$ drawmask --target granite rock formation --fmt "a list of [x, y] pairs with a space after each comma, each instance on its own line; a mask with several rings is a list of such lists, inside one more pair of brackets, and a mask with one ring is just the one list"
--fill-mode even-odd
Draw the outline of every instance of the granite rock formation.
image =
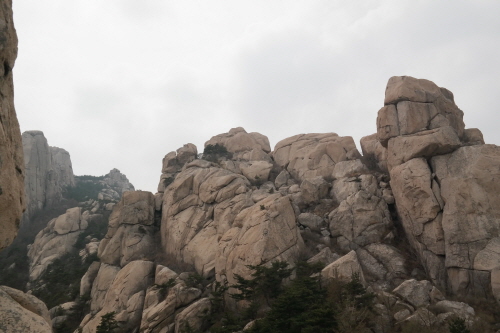
[[12, 70], [17, 56], [17, 37], [13, 22], [12, 7], [12, 0], [5, 0], [0, 7], [0, 16], [2, 20], [0, 32], [0, 60], [2, 64], [0, 71], [0, 183], [0, 250], [9, 245], [15, 237], [20, 224], [21, 215], [25, 208], [24, 187], [24, 166], [22, 144], [20, 130], [14, 106], [14, 98]]
[[[326, 264], [320, 275], [324, 281], [333, 278], [349, 280], [354, 272], [377, 296], [375, 307], [383, 319], [376, 331], [383, 332], [383, 325], [397, 325], [407, 322], [419, 322], [424, 316], [435, 325], [445, 325], [451, 316], [459, 316], [470, 322], [476, 321], [475, 309], [464, 303], [448, 300], [446, 296], [500, 299], [500, 199], [497, 188], [500, 171], [500, 149], [493, 145], [485, 145], [480, 130], [465, 128], [462, 111], [455, 105], [451, 92], [428, 81], [404, 76], [389, 79], [384, 106], [378, 113], [377, 132], [361, 139], [363, 155], [359, 153], [351, 137], [339, 137], [336, 133], [298, 135], [280, 141], [272, 152], [265, 136], [238, 128], [213, 137], [205, 143], [205, 147], [223, 146], [224, 156], [199, 156], [196, 146], [188, 144], [164, 156], [157, 194], [141, 191], [125, 192], [120, 201], [112, 207], [107, 234], [99, 243], [97, 253], [100, 261], [92, 264], [81, 281], [80, 294], [90, 296], [90, 312], [80, 324], [83, 332], [93, 332], [102, 316], [113, 311], [122, 330], [148, 332], [181, 332], [185, 327], [205, 329], [213, 304], [207, 295], [218, 285], [231, 287], [239, 277], [250, 278], [250, 266], [268, 265], [277, 260], [284, 260], [293, 265], [299, 258]], [[56, 227], [57, 219], [51, 223], [51, 234], [66, 235], [84, 229], [84, 213], [70, 211], [76, 222]], [[227, 306], [238, 309], [242, 305], [226, 296]], [[414, 253], [418, 262], [408, 259]]]
[[25, 188], [27, 203], [27, 208], [23, 218], [23, 224], [29, 224], [30, 219], [38, 212], [42, 210], [53, 206], [57, 204], [62, 200], [64, 190], [69, 186], [75, 186], [75, 182], [69, 153], [63, 149], [55, 147], [50, 147], [42, 131], [27, 131], [22, 134], [25, 167], [26, 173], [25, 184]]
[[452, 93], [446, 89], [437, 87], [433, 82], [407, 77], [394, 77], [389, 80], [386, 91], [385, 105], [379, 112], [377, 120], [377, 138], [381, 146], [387, 147], [386, 162], [398, 212], [407, 237], [423, 265], [428, 276], [435, 285], [454, 294], [486, 297], [492, 293], [495, 298], [500, 299], [500, 291], [498, 287], [498, 277], [500, 258], [497, 244], [500, 228], [498, 181], [500, 174], [500, 148], [493, 145], [485, 145], [479, 129], [465, 129], [462, 111], [455, 105]]

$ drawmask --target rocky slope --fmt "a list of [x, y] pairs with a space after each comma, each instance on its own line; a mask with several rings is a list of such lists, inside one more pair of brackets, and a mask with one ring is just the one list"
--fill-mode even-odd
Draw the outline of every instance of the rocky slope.
[[[447, 296], [500, 300], [499, 198], [497, 187], [500, 168], [500, 149], [493, 145], [485, 145], [479, 129], [465, 129], [462, 111], [456, 106], [451, 92], [429, 81], [405, 77], [393, 77], [388, 82], [384, 104], [377, 117], [377, 133], [361, 139], [363, 157], [350, 137], [340, 137], [334, 133], [299, 135], [280, 141], [271, 152], [268, 139], [260, 133], [248, 133], [241, 127], [216, 136], [205, 143], [205, 150], [199, 159], [197, 148], [190, 143], [165, 156], [157, 194], [127, 191], [111, 213], [107, 234], [100, 243], [98, 253], [100, 260], [91, 267], [82, 283], [82, 295], [90, 293], [91, 311], [81, 323], [83, 332], [93, 332], [104, 314], [115, 312], [118, 323], [128, 332], [139, 328], [141, 332], [180, 332], [186, 322], [203, 331], [202, 313], [210, 313], [213, 303], [201, 286], [190, 284], [192, 274], [196, 274], [213, 288], [216, 284], [230, 286], [236, 283], [236, 276], [251, 278], [250, 266], [268, 265], [279, 260], [293, 264], [299, 260], [322, 261], [326, 266], [321, 273], [324, 279], [337, 278], [348, 280], [357, 272], [361, 281], [378, 295], [377, 310], [387, 328], [408, 321], [420, 322], [424, 316], [431, 325], [443, 325], [451, 315], [458, 315], [471, 323], [475, 321], [475, 310], [463, 303], [446, 300]], [[233, 309], [242, 306], [227, 296], [226, 300]], [[171, 287], [164, 293], [161, 288], [167, 284]], [[384, 327], [379, 325], [376, 332], [384, 332]]]
[[[4, 266], [0, 278], [0, 282], [27, 290], [44, 301], [51, 307], [62, 302], [73, 301], [78, 294], [80, 287], [80, 280], [97, 254], [99, 242], [106, 232], [108, 218], [114, 205], [118, 202], [125, 191], [134, 190], [133, 186], [119, 170], [113, 169], [108, 174], [99, 177], [87, 176], [74, 176], [69, 153], [63, 149], [49, 146], [41, 130], [22, 133], [26, 172], [25, 186], [28, 205], [18, 237], [10, 247], [0, 257], [0, 266]], [[60, 326], [61, 322], [67, 322], [68, 318], [60, 316], [52, 323], [47, 312], [49, 329]], [[35, 330], [35, 324], [29, 324], [29, 330]], [[55, 314], [53, 309], [50, 314]]]

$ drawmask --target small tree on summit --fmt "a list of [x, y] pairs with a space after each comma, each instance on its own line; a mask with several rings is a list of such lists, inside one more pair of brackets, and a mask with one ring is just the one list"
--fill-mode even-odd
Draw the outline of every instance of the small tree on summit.
[[224, 158], [231, 159], [232, 157], [232, 153], [231, 153], [227, 150], [225, 146], [219, 144], [211, 145], [210, 144], [205, 147], [202, 158], [208, 161], [212, 162], [217, 163], [219, 159]]

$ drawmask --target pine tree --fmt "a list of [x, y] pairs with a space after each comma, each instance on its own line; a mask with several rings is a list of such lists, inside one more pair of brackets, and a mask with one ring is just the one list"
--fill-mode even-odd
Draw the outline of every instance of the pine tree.
[[449, 324], [449, 332], [452, 333], [471, 333], [471, 332], [467, 327], [464, 319], [460, 318], [455, 318], [451, 320]]
[[118, 328], [118, 324], [114, 317], [115, 317], [115, 313], [114, 311], [106, 314], [101, 317], [101, 321], [98, 327], [97, 328], [96, 333], [107, 333], [114, 332], [115, 329]]

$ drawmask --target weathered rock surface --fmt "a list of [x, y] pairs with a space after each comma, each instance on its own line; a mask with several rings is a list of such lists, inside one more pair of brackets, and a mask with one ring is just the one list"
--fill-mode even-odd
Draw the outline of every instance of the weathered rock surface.
[[200, 163], [196, 161], [187, 165], [185, 170], [180, 173], [164, 193], [161, 230], [162, 242], [167, 255], [171, 256], [180, 262], [184, 262], [195, 266], [196, 270], [205, 276], [214, 274], [215, 258], [220, 237], [231, 228], [234, 220], [241, 210], [254, 204], [252, 199], [249, 181], [245, 177], [217, 167], [213, 167], [211, 163]]
[[[202, 293], [199, 289], [186, 286], [185, 282], [179, 278], [177, 280], [177, 274], [168, 268], [160, 265], [158, 265], [156, 270], [155, 285], [148, 288], [144, 303], [144, 309], [142, 314], [141, 327], [141, 332], [164, 332], [164, 330], [170, 331], [175, 325], [175, 316], [181, 308], [189, 304], [200, 297]], [[171, 279], [175, 279], [174, 285], [167, 289], [163, 289], [162, 284], [164, 280], [166, 282]]]
[[87, 228], [90, 216], [87, 214], [82, 216], [80, 207], [68, 209], [66, 213], [52, 220], [48, 223], [47, 227], [38, 233], [33, 244], [29, 247], [28, 255], [30, 262], [30, 281], [37, 280], [45, 271], [49, 265], [62, 256], [72, 250], [80, 233]]
[[480, 131], [476, 129], [464, 129], [463, 112], [456, 107], [452, 93], [426, 80], [419, 80], [409, 77], [396, 77], [389, 80], [384, 108], [379, 111], [377, 136], [381, 145], [387, 145], [387, 158], [391, 179], [391, 187], [408, 241], [415, 250], [430, 280], [442, 289], [449, 288], [453, 293], [485, 297], [491, 290], [496, 298], [500, 298], [494, 277], [498, 268], [498, 253], [496, 242], [500, 229], [500, 200], [497, 182], [500, 172], [500, 150], [497, 146], [485, 145]]
[[111, 170], [108, 174], [104, 175], [102, 180], [99, 182], [103, 188], [98, 195], [98, 200], [119, 201], [123, 194], [127, 191], [134, 191], [134, 186], [129, 182], [128, 178], [117, 169], [116, 168]]
[[63, 193], [66, 187], [75, 185], [75, 181], [74, 177], [69, 153], [63, 149], [55, 147], [49, 147], [43, 132], [39, 131], [27, 131], [22, 134], [25, 168], [26, 172], [25, 185], [25, 189], [27, 201], [27, 208], [23, 218], [23, 224], [28, 222], [34, 214], [45, 208], [51, 207], [61, 201]]
[[301, 134], [283, 140], [277, 143], [272, 154], [275, 161], [279, 166], [286, 169], [296, 180], [301, 181], [310, 178], [321, 176], [326, 179], [331, 179], [335, 164], [342, 161], [357, 159], [361, 157], [352, 138], [353, 137], [340, 137], [334, 133], [328, 133], [324, 134]]
[[0, 286], [0, 329], [3, 332], [22, 333], [20, 332], [48, 333], [52, 333], [52, 322], [47, 308], [44, 303], [32, 295], [23, 293], [24, 292], [5, 286]]
[[156, 253], [153, 238], [155, 230], [153, 226], [154, 220], [154, 197], [151, 192], [139, 191], [129, 191], [124, 193], [120, 202], [114, 206], [113, 210], [109, 218], [108, 231], [105, 237], [99, 244], [98, 255], [102, 262], [108, 264], [122, 267], [134, 260], [152, 260]]
[[189, 143], [180, 148], [175, 152], [173, 151], [169, 153], [163, 158], [162, 173], [158, 187], [158, 192], [163, 193], [168, 185], [172, 183], [177, 173], [179, 173], [184, 165], [192, 161], [197, 158], [197, 147], [193, 144]]
[[338, 279], [344, 281], [350, 281], [354, 274], [357, 274], [360, 280], [364, 284], [366, 284], [363, 272], [359, 262], [358, 257], [355, 251], [352, 251], [327, 266], [321, 271], [321, 275], [322, 279]]
[[[116, 314], [115, 318], [123, 331], [131, 331], [140, 325], [146, 290], [153, 282], [153, 272], [154, 264], [149, 261], [136, 260], [129, 263], [115, 275], [99, 307], [99, 311], [84, 325], [81, 332], [88, 333], [94, 332], [101, 321], [101, 316], [110, 312], [114, 311]], [[103, 267], [102, 265], [100, 271], [96, 280], [101, 281], [100, 274]], [[111, 280], [111, 277], [106, 280]]]
[[229, 152], [233, 154], [233, 160], [256, 161], [264, 161], [271, 162], [268, 154], [271, 150], [268, 138], [262, 134], [254, 132], [248, 133], [241, 127], [231, 129], [228, 133], [218, 134], [205, 143], [205, 147], [218, 144], [224, 146]]
[[225, 232], [219, 242], [215, 268], [218, 280], [228, 281], [230, 285], [236, 282], [233, 274], [238, 274], [246, 278], [250, 278], [250, 271], [247, 265], [260, 265], [279, 260], [283, 260], [292, 263], [296, 261], [304, 245], [295, 221], [295, 213], [288, 197], [283, 197], [279, 194], [275, 194], [244, 210], [236, 216], [232, 228]]
[[377, 133], [367, 136], [361, 138], [360, 143], [363, 155], [363, 159], [368, 167], [373, 170], [379, 170], [386, 173], [388, 172], [387, 161], [387, 148], [383, 146], [377, 138]]
[[17, 234], [20, 223], [21, 216], [25, 208], [24, 180], [25, 176], [21, 134], [14, 106], [14, 98], [12, 70], [17, 56], [17, 37], [12, 18], [12, 0], [6, 0], [0, 8], [0, 15], [3, 19], [0, 35], [0, 60], [2, 64], [0, 84], [0, 195], [0, 251], [11, 243]]
[[202, 298], [189, 306], [183, 310], [176, 316], [175, 321], [176, 326], [175, 333], [181, 333], [188, 328], [192, 329], [196, 331], [201, 331], [208, 321], [206, 314], [210, 312], [211, 306], [211, 301], [207, 298]]

